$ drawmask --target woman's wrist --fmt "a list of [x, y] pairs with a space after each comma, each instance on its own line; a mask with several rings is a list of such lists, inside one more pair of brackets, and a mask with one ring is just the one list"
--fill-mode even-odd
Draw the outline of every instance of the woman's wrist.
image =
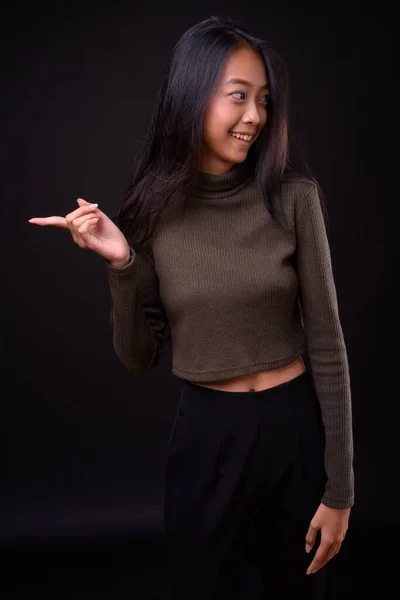
[[129, 253], [125, 259], [121, 261], [110, 261], [110, 265], [116, 268], [122, 268], [126, 266], [130, 262], [131, 258], [131, 251], [129, 248]]

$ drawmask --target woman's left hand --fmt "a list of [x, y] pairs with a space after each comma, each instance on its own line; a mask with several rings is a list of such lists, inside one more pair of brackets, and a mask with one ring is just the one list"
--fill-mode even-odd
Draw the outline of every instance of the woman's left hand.
[[319, 547], [307, 571], [307, 574], [314, 573], [324, 566], [326, 563], [338, 553], [340, 549], [348, 528], [349, 517], [351, 508], [338, 509], [329, 507], [321, 503], [314, 516], [311, 521], [309, 529], [306, 535], [306, 552], [310, 552], [314, 545], [317, 531], [321, 529], [321, 539]]

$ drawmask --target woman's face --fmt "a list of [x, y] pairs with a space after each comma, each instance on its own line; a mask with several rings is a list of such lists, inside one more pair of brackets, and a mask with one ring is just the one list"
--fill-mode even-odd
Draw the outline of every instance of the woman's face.
[[[249, 148], [265, 125], [267, 120], [267, 104], [269, 93], [267, 76], [265, 67], [261, 57], [254, 51], [244, 46], [233, 50], [227, 61], [217, 90], [206, 111], [203, 135], [205, 148], [199, 169], [207, 173], [222, 174], [231, 169], [235, 163], [241, 163], [246, 159]], [[249, 142], [244, 142], [232, 136], [232, 132], [247, 133], [253, 135]], [[241, 79], [248, 83], [232, 82], [231, 79]]]

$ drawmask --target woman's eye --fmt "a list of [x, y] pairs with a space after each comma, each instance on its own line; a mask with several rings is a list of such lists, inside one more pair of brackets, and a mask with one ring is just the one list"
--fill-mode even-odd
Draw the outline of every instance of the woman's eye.
[[236, 92], [232, 93], [233, 97], [235, 94], [240, 94], [244, 95], [244, 92]]
[[[262, 97], [265, 99], [265, 100], [266, 105], [269, 101], [271, 97], [269, 94], [267, 94]], [[240, 95], [245, 96], [245, 93], [243, 92], [235, 92], [231, 94], [233, 95], [231, 96]], [[238, 99], [242, 100], [245, 98], [239, 98]]]

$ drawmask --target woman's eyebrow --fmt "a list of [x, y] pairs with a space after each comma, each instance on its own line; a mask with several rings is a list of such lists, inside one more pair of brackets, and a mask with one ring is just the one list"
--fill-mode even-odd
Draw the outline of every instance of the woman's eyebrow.
[[[226, 80], [226, 85], [233, 84], [240, 84], [245, 85], [249, 87], [252, 87], [253, 85], [252, 83], [248, 81], [241, 78], [233, 78], [227, 81]], [[268, 92], [269, 90], [269, 88], [267, 84], [265, 84], [261, 86], [260, 85], [260, 89], [264, 89], [265, 88]]]

